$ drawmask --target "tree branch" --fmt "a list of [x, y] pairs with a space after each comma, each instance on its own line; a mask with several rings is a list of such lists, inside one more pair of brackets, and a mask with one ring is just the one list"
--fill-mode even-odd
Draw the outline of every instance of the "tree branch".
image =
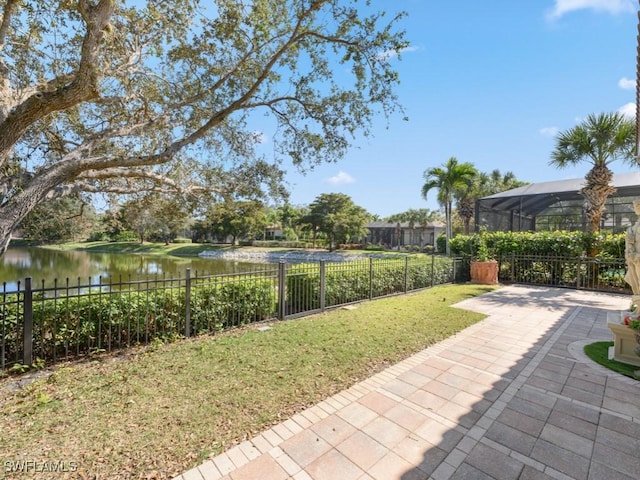
[[105, 31], [113, 14], [115, 6], [115, 0], [101, 0], [95, 5], [91, 5], [88, 0], [79, 0], [79, 10], [86, 25], [86, 31], [82, 45], [78, 69], [70, 82], [62, 85], [64, 77], [51, 80], [50, 84], [59, 85], [54, 91], [37, 91], [12, 109], [6, 117], [0, 123], [0, 165], [6, 159], [12, 148], [30, 126], [53, 112], [63, 110], [83, 102], [99, 96], [98, 87], [99, 72], [97, 62]]

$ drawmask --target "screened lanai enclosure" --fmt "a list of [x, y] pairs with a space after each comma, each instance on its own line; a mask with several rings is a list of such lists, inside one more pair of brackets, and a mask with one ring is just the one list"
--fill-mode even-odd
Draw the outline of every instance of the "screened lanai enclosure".
[[[476, 231], [483, 227], [488, 231], [507, 231], [586, 230], [587, 221], [583, 206], [584, 200], [580, 192], [586, 182], [583, 178], [531, 184], [496, 194], [477, 200], [475, 211], [475, 221]], [[607, 200], [606, 211], [601, 220], [601, 230], [617, 233], [622, 232], [637, 220], [633, 209], [632, 200], [640, 198], [640, 173], [614, 174], [612, 184], [618, 190]]]

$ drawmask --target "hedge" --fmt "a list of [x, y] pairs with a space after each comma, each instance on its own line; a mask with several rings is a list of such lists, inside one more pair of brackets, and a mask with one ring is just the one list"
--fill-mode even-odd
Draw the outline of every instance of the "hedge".
[[625, 234], [598, 233], [594, 234], [581, 232], [553, 231], [543, 232], [485, 232], [481, 234], [465, 235], [458, 235], [451, 239], [451, 252], [455, 255], [469, 255], [473, 256], [477, 253], [478, 241], [482, 235], [491, 253], [497, 257], [512, 255], [568, 256], [572, 257], [586, 256], [592, 245], [598, 252], [598, 258], [624, 258], [625, 240]]
[[[387, 295], [423, 288], [452, 281], [453, 260], [442, 257], [417, 258], [380, 260], [374, 262], [364, 261], [327, 264], [325, 272], [325, 306], [329, 307]], [[286, 306], [288, 314], [320, 308], [320, 266], [316, 264], [291, 265], [287, 272], [286, 295]]]
[[[33, 307], [34, 325], [34, 355], [46, 359], [63, 356], [100, 351], [150, 342], [156, 339], [167, 340], [185, 336], [185, 288], [177, 290], [166, 289], [101, 293], [97, 291], [78, 296], [53, 299], [34, 299]], [[208, 333], [274, 317], [276, 312], [276, 294], [272, 280], [253, 279], [249, 281], [233, 281], [192, 287], [190, 300], [191, 328], [194, 334]], [[21, 304], [14, 302], [16, 298], [5, 298], [5, 304], [0, 312], [0, 331], [3, 335], [6, 358], [9, 362], [22, 348]]]

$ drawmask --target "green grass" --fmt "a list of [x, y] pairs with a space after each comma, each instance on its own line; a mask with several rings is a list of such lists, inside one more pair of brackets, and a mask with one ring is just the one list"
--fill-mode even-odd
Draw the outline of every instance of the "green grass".
[[18, 452], [30, 459], [64, 459], [77, 462], [86, 478], [140, 478], [158, 472], [158, 478], [169, 478], [197, 465], [205, 459], [334, 394], [482, 319], [483, 315], [452, 308], [452, 304], [493, 289], [476, 285], [449, 285], [407, 295], [358, 304], [354, 310], [341, 309], [301, 319], [271, 323], [272, 329], [264, 332], [251, 328], [214, 337], [204, 337], [138, 349], [119, 356], [106, 356], [102, 359], [59, 367], [47, 380], [40, 380], [19, 392], [8, 392], [0, 382], [0, 461], [14, 460]]
[[630, 365], [613, 360], [608, 360], [608, 348], [613, 346], [613, 342], [596, 342], [584, 347], [584, 352], [591, 360], [613, 371], [635, 379], [640, 379], [636, 372], [640, 372], [640, 367]]
[[145, 242], [144, 244], [137, 242], [117, 242], [98, 241], [94, 242], [85, 242], [67, 243], [60, 245], [46, 245], [42, 247], [58, 250], [76, 250], [101, 253], [127, 253], [157, 255], [196, 256], [203, 251], [221, 248], [220, 246], [208, 244], [184, 244], [178, 243], [166, 245], [162, 243]]
[[[249, 251], [265, 252], [282, 251], [297, 251], [301, 250], [284, 247], [234, 247], [211, 244], [182, 244], [178, 243], [166, 245], [162, 243], [146, 242], [142, 244], [138, 242], [120, 242], [97, 241], [93, 242], [78, 242], [55, 245], [41, 245], [45, 248], [67, 251], [74, 250], [101, 253], [126, 253], [156, 255], [191, 256], [196, 256], [203, 251], [221, 249], [241, 249]], [[337, 250], [332, 253], [347, 255], [361, 255], [380, 254], [390, 256], [404, 255], [408, 252], [387, 251], [383, 252], [362, 250]], [[419, 253], [409, 253], [413, 256], [422, 257], [430, 257], [430, 255]], [[318, 251], [326, 252], [326, 249], [319, 249]]]

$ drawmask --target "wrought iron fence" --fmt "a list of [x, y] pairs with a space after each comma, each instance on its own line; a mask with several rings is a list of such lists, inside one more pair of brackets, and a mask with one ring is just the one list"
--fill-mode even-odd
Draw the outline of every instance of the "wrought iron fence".
[[624, 280], [626, 269], [624, 258], [605, 258], [547, 256], [525, 255], [507, 255], [499, 258], [499, 281], [505, 283], [519, 283], [612, 292], [623, 293], [631, 293], [630, 287]]
[[99, 279], [97, 283], [82, 280], [33, 284], [29, 277], [9, 291], [4, 283], [0, 296], [0, 371], [37, 362], [46, 364], [148, 343], [154, 341], [214, 333], [234, 327], [267, 320], [292, 318], [359, 301], [403, 293], [455, 281], [458, 260], [433, 256], [367, 260], [355, 262], [269, 265], [252, 272], [218, 275], [192, 275], [188, 269], [183, 276], [169, 278], [161, 277], [121, 281]]

